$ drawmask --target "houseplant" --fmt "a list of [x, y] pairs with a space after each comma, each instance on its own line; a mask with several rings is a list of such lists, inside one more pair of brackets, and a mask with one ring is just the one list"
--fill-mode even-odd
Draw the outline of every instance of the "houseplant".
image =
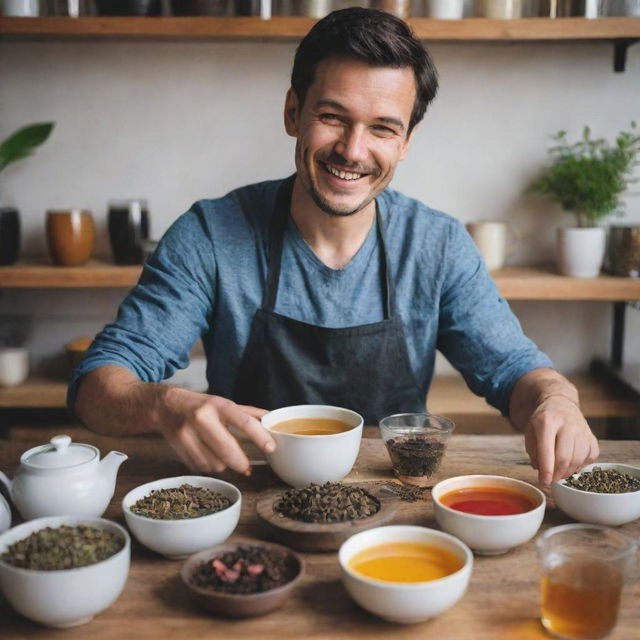
[[559, 203], [562, 208], [575, 216], [577, 227], [557, 230], [557, 256], [559, 269], [562, 274], [577, 277], [596, 277], [602, 265], [606, 241], [605, 229], [598, 226], [599, 222], [613, 213], [621, 214], [623, 209], [620, 197], [632, 180], [632, 171], [638, 163], [636, 159], [640, 149], [640, 136], [636, 134], [636, 123], [632, 121], [629, 131], [620, 132], [613, 143], [601, 138], [592, 138], [590, 127], [584, 127], [581, 139], [572, 143], [568, 141], [566, 131], [561, 131], [553, 136], [554, 144], [549, 150], [552, 162], [532, 184], [530, 190], [547, 196]]
[[[50, 122], [44, 122], [26, 126], [10, 134], [4, 141], [0, 142], [0, 172], [10, 164], [33, 154], [36, 147], [45, 142], [53, 129], [54, 123]], [[10, 265], [17, 259], [20, 243], [20, 230], [19, 211], [13, 207], [0, 207], [0, 265]]]

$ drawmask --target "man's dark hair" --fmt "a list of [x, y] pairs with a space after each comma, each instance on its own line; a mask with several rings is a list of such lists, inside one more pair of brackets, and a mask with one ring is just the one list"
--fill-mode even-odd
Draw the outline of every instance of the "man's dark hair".
[[404, 21], [384, 11], [354, 7], [333, 12], [315, 24], [297, 48], [291, 78], [291, 85], [302, 107], [308, 89], [314, 81], [316, 68], [322, 60], [332, 57], [339, 57], [358, 60], [375, 67], [392, 67], [401, 68], [412, 67], [416, 82], [416, 97], [408, 128], [408, 134], [422, 120], [428, 104], [435, 98], [438, 86], [437, 70], [429, 54]]

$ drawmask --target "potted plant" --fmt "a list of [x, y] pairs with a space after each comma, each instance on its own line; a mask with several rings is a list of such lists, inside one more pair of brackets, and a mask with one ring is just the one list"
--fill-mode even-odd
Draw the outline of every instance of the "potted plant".
[[554, 144], [548, 151], [553, 161], [532, 184], [529, 190], [548, 196], [560, 204], [562, 208], [575, 216], [577, 227], [557, 230], [557, 257], [560, 274], [576, 277], [596, 277], [601, 269], [606, 243], [606, 231], [597, 224], [610, 214], [623, 212], [620, 197], [631, 181], [631, 173], [637, 163], [636, 158], [640, 149], [640, 137], [635, 133], [636, 123], [632, 122], [630, 131], [621, 131], [612, 144], [606, 140], [592, 138], [590, 128], [584, 127], [581, 139], [573, 143], [568, 142], [566, 131], [561, 131], [553, 136]]
[[[51, 121], [26, 126], [16, 131], [0, 143], [0, 172], [10, 164], [33, 154], [36, 147], [42, 144], [49, 137], [54, 125]], [[18, 210], [13, 207], [0, 207], [0, 265], [6, 265], [13, 264], [17, 258], [20, 244], [20, 223]]]

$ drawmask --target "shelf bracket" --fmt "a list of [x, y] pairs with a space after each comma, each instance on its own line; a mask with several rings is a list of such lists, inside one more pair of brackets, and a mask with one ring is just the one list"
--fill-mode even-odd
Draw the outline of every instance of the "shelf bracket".
[[614, 47], [614, 72], [620, 73], [626, 71], [627, 50], [630, 46], [638, 42], [639, 38], [625, 39], [620, 38], [613, 41]]

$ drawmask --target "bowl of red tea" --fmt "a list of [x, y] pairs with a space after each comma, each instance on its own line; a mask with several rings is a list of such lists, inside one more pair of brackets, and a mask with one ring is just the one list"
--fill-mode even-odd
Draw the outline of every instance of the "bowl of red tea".
[[561, 481], [552, 484], [551, 490], [555, 505], [568, 515], [578, 521], [609, 526], [618, 526], [640, 518], [640, 467], [617, 463], [602, 463], [598, 462], [586, 466], [577, 473]]
[[305, 487], [312, 483], [321, 484], [328, 482], [339, 482], [350, 472], [355, 462], [359, 451], [363, 425], [363, 418], [357, 413], [345, 408], [323, 405], [299, 405], [272, 410], [261, 418], [262, 426], [269, 431], [276, 444], [276, 450], [266, 456], [271, 467], [278, 477], [286, 483], [296, 488]]
[[495, 475], [470, 475], [451, 478], [440, 482], [433, 487], [432, 494], [435, 518], [442, 529], [461, 539], [476, 553], [483, 555], [495, 555], [503, 553], [530, 540], [536, 534], [543, 520], [546, 502], [544, 494], [540, 490], [526, 482], [508, 477]]
[[473, 555], [467, 545], [447, 533], [419, 526], [383, 526], [352, 535], [340, 548], [338, 556], [344, 585], [349, 594], [361, 607], [386, 620], [398, 623], [418, 623], [438, 615], [451, 607], [462, 598], [469, 582], [473, 564]]
[[262, 615], [283, 605], [301, 579], [304, 571], [303, 559], [285, 546], [247, 538], [215, 546], [201, 551], [189, 557], [181, 569], [181, 577], [191, 597], [204, 609], [218, 616], [240, 618]]

